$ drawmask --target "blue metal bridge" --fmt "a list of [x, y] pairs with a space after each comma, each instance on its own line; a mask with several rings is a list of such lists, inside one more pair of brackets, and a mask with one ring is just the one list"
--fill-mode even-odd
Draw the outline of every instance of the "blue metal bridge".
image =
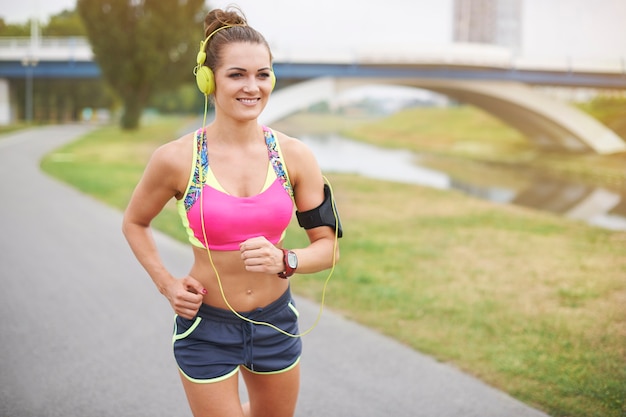
[[[492, 46], [464, 45], [457, 44], [436, 52], [432, 50], [410, 50], [391, 53], [383, 51], [372, 54], [356, 50], [334, 51], [329, 58], [328, 51], [308, 51], [304, 54], [283, 53], [279, 51], [273, 51], [275, 56], [274, 69], [279, 79], [305, 80], [327, 76], [342, 78], [426, 78], [466, 80], [512, 81], [532, 85], [561, 86], [618, 89], [626, 89], [626, 59], [619, 57], [602, 61], [574, 61], [565, 57], [558, 60], [515, 58], [509, 51]], [[37, 45], [33, 45], [29, 37], [19, 38], [0, 38], [0, 78], [24, 78], [26, 67], [31, 66], [33, 78], [98, 78], [101, 74], [87, 40], [83, 38], [42, 38]]]

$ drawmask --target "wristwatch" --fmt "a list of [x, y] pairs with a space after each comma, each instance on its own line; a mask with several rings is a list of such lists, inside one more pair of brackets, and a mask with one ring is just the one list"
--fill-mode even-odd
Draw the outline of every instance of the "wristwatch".
[[294, 252], [286, 249], [282, 249], [283, 253], [283, 260], [285, 271], [277, 274], [281, 278], [286, 279], [293, 275], [298, 265], [298, 261], [297, 256]]

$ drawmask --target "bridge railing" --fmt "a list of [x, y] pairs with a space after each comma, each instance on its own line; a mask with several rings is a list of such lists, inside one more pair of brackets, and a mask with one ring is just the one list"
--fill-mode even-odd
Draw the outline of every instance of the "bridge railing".
[[626, 56], [602, 57], [591, 57], [562, 55], [538, 56], [521, 55], [507, 48], [493, 45], [465, 43], [435, 44], [397, 44], [390, 44], [355, 46], [348, 48], [335, 47], [326, 45], [284, 49], [273, 47], [273, 52], [276, 62], [287, 63], [299, 63], [308, 62], [315, 63], [409, 65], [425, 65], [459, 67], [498, 68], [508, 70], [550, 71], [561, 72], [591, 72], [626, 75]]
[[[399, 65], [431, 65], [465, 67], [481, 67], [538, 71], [577, 72], [593, 72], [626, 75], [626, 56], [593, 58], [566, 56], [527, 56], [517, 54], [507, 48], [491, 45], [462, 43], [440, 44], [411, 44], [399, 42], [395, 44], [343, 46], [323, 45], [303, 45], [297, 48], [282, 48], [280, 44], [272, 46], [275, 62], [284, 63], [317, 63], [358, 65], [364, 64]], [[34, 40], [28, 37], [0, 37], [0, 61], [21, 61], [27, 59], [33, 59], [41, 61], [93, 61], [93, 54], [89, 42], [84, 37], [41, 37]]]
[[20, 61], [26, 59], [34, 59], [42, 61], [89, 61], [93, 60], [93, 53], [90, 45], [87, 39], [83, 37], [44, 37], [31, 39], [30, 37], [0, 37], [0, 60], [10, 61]]

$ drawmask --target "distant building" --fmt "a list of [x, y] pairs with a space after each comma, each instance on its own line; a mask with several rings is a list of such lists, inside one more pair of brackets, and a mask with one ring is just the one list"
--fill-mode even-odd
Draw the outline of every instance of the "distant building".
[[454, 0], [453, 33], [454, 42], [480, 43], [497, 45], [508, 48], [515, 52], [519, 51], [521, 44], [521, 14], [522, 0]]

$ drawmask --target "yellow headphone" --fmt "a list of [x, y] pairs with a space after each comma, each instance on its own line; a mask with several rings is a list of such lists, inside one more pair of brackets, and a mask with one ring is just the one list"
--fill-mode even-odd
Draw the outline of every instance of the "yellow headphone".
[[[203, 42], [201, 42], [200, 49], [197, 55], [197, 65], [194, 69], [194, 73], [196, 77], [196, 82], [199, 89], [203, 94], [207, 96], [214, 93], [215, 89], [215, 79], [213, 71], [209, 67], [204, 65], [206, 58], [206, 45], [213, 35], [222, 30], [228, 28], [242, 25], [225, 25], [211, 32]], [[272, 89], [275, 87], [276, 81], [275, 75], [272, 68], [270, 75], [272, 85]]]

